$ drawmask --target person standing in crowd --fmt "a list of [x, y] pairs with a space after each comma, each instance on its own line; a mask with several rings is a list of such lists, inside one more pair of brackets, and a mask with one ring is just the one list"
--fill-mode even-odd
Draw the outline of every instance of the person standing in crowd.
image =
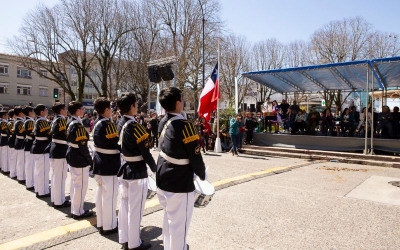
[[177, 88], [171, 87], [161, 91], [159, 95], [159, 101], [161, 105], [167, 112], [165, 121], [160, 137], [159, 143], [161, 150], [157, 163], [157, 175], [156, 180], [158, 189], [157, 194], [161, 205], [164, 211], [163, 232], [163, 241], [165, 250], [174, 250], [178, 249], [187, 250], [188, 246], [186, 242], [187, 234], [192, 217], [195, 199], [193, 176], [196, 174], [201, 180], [205, 180], [206, 176], [205, 167], [202, 157], [200, 147], [198, 143], [199, 137], [193, 124], [189, 121], [185, 120], [181, 113], [183, 110], [183, 104], [181, 91]]
[[8, 117], [8, 113], [5, 111], [1, 111], [0, 114], [0, 119], [1, 117], [0, 124], [0, 136], [1, 134], [0, 141], [0, 165], [2, 173], [7, 175], [11, 172], [9, 172], [8, 159], [8, 132], [9, 134], [7, 123]]
[[110, 104], [110, 100], [104, 97], [99, 97], [94, 102], [94, 108], [99, 115], [93, 128], [93, 139], [95, 149], [93, 155], [93, 172], [95, 180], [97, 183], [96, 206], [97, 226], [101, 235], [107, 235], [118, 232], [116, 209], [117, 198], [118, 194], [118, 183], [117, 174], [121, 164], [120, 152], [118, 144], [118, 132], [116, 124], [111, 122], [112, 114], [112, 110]]
[[53, 122], [51, 123], [51, 127], [52, 141], [50, 147], [50, 166], [52, 170], [51, 185], [51, 199], [54, 208], [70, 207], [71, 203], [65, 199], [65, 183], [67, 175], [67, 171], [68, 167], [66, 161], [66, 154], [68, 147], [67, 142], [66, 127], [67, 119], [66, 121], [67, 111], [64, 103], [57, 102], [53, 105], [52, 109], [55, 115]]
[[289, 129], [288, 123], [289, 125], [290, 123], [291, 122], [287, 123], [287, 119], [288, 121], [290, 117], [288, 116], [289, 110], [290, 105], [289, 105], [285, 99], [283, 99], [280, 105], [281, 113], [281, 119], [283, 123], [283, 129], [287, 132]]
[[34, 168], [34, 177], [35, 191], [38, 198], [50, 197], [49, 184], [49, 174], [50, 170], [49, 163], [49, 145], [51, 138], [50, 129], [50, 125], [47, 119], [48, 111], [46, 106], [42, 104], [38, 104], [35, 108], [34, 111], [37, 116], [37, 118], [34, 129], [34, 134], [35, 138], [31, 148], [31, 152], [33, 155], [35, 167]]
[[158, 129], [159, 121], [157, 117], [157, 113], [153, 112], [155, 113], [152, 113], [152, 117], [150, 121], [149, 121], [151, 133], [152, 139], [152, 146], [154, 150], [158, 148]]
[[25, 169], [24, 164], [25, 166], [24, 148], [25, 132], [24, 123], [24, 119], [25, 115], [24, 115], [22, 107], [18, 106], [14, 108], [14, 113], [16, 117], [16, 120], [14, 124], [14, 129], [13, 127], [16, 137], [15, 143], [16, 159], [16, 167], [17, 179], [20, 184], [25, 184]]
[[253, 136], [254, 130], [257, 125], [257, 124], [256, 120], [252, 117], [252, 113], [248, 112], [247, 111], [246, 116], [244, 123], [246, 134], [247, 134], [246, 139], [246, 144], [248, 145], [252, 144], [253, 138]]
[[300, 109], [299, 105], [297, 105], [297, 101], [293, 101], [291, 106], [290, 106], [288, 111], [289, 113], [287, 118], [289, 122], [289, 127], [293, 128], [292, 124], [294, 124], [298, 113]]
[[33, 144], [34, 138], [34, 131], [35, 123], [34, 119], [36, 115], [33, 108], [34, 107], [28, 106], [23, 109], [26, 118], [24, 123], [25, 133], [24, 150], [25, 164], [24, 169], [25, 167], [26, 181], [26, 189], [29, 190], [33, 190], [34, 188], [34, 166], [35, 168], [34, 162], [34, 158], [30, 151]]
[[328, 129], [330, 132], [330, 134], [333, 130], [334, 126], [334, 119], [330, 108], [326, 108], [323, 113], [321, 118], [322, 122], [321, 124], [322, 130], [323, 135], [327, 136]]
[[238, 148], [239, 134], [239, 129], [241, 116], [238, 114], [236, 114], [235, 117], [230, 120], [229, 134], [231, 138], [232, 143], [232, 147], [229, 152], [231, 152], [233, 156], [238, 156], [238, 151], [237, 146]]
[[84, 114], [84, 118], [82, 119], [82, 123], [85, 129], [89, 134], [90, 132], [90, 120], [88, 116], [88, 114]]
[[9, 172], [9, 177], [13, 179], [17, 178], [16, 173], [16, 160], [15, 141], [16, 137], [14, 129], [14, 124], [15, 120], [14, 109], [9, 109], [8, 114], [9, 119], [7, 124], [9, 133], [8, 142], [8, 148], [9, 146], [8, 153], [8, 162]]
[[125, 164], [122, 165], [117, 174], [120, 182], [121, 200], [118, 218], [119, 241], [123, 246], [124, 249], [148, 249], [152, 244], [143, 242], [140, 237], [140, 225], [144, 210], [147, 194], [148, 187], [147, 178], [148, 177], [146, 163], [154, 174], [156, 170], [156, 164], [150, 152], [151, 142], [150, 135], [146, 132], [145, 127], [140, 124], [134, 117], [138, 111], [138, 103], [134, 93], [123, 93], [117, 101], [117, 106], [123, 116], [118, 125], [119, 143]]
[[81, 122], [81, 118], [84, 113], [84, 108], [81, 102], [71, 101], [68, 106], [68, 111], [71, 115], [71, 119], [67, 124], [67, 137], [68, 147], [66, 155], [66, 160], [70, 167], [71, 179], [70, 189], [71, 207], [71, 217], [76, 220], [93, 216], [93, 212], [84, 209], [84, 202], [88, 187], [89, 170], [93, 163], [88, 148], [89, 134]]
[[347, 129], [349, 132], [349, 136], [352, 136], [353, 134], [352, 128], [354, 127], [354, 119], [353, 115], [348, 108], [345, 108], [340, 118], [340, 122], [341, 132], [343, 135], [347, 135], [346, 134]]
[[205, 150], [206, 152], [209, 145], [209, 140], [211, 128], [210, 124], [208, 123], [204, 117], [201, 117], [200, 120], [200, 124], [202, 136], [204, 138], [205, 142]]
[[312, 107], [311, 111], [308, 115], [306, 123], [306, 130], [308, 134], [313, 135], [317, 132], [315, 130], [319, 124], [320, 118], [320, 114], [316, 109], [316, 107]]

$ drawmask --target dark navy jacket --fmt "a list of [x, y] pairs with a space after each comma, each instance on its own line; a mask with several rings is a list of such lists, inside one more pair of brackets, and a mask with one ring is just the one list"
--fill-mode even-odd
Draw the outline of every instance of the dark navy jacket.
[[0, 146], [7, 146], [8, 144], [8, 136], [9, 132], [6, 120], [1, 120], [0, 123], [0, 137], [1, 135], [0, 142]]
[[34, 136], [34, 130], [35, 122], [33, 118], [27, 117], [24, 123], [25, 132], [24, 151], [30, 151], [33, 144]]
[[[93, 163], [93, 174], [107, 176], [117, 175], [119, 169], [121, 165], [120, 148], [118, 144], [119, 137], [118, 136], [118, 130], [116, 125], [108, 119], [101, 116], [99, 116], [95, 123], [93, 131], [93, 139], [95, 148], [94, 152]], [[106, 150], [115, 150], [119, 153], [111, 154], [97, 152], [103, 149]]]
[[18, 116], [14, 124], [14, 131], [16, 136], [15, 145], [15, 149], [18, 150], [23, 150], [24, 148], [25, 132], [24, 123], [24, 119]]
[[[72, 117], [70, 121], [67, 124], [67, 143], [73, 144], [68, 146], [66, 157], [67, 163], [71, 166], [77, 168], [83, 168], [88, 166], [92, 166], [92, 159], [90, 155], [87, 143], [88, 143], [89, 139], [89, 135], [80, 121], [76, 117]], [[75, 147], [71, 146], [75, 145]]]
[[[189, 159], [189, 164], [185, 165], [176, 165], [159, 156], [157, 164], [157, 170], [156, 181], [159, 188], [165, 191], [176, 193], [184, 193], [191, 192], [195, 190], [193, 179], [194, 173], [201, 179], [205, 180], [205, 165], [201, 153], [199, 142], [199, 136], [195, 127], [189, 120], [179, 119], [171, 122], [165, 131], [164, 138], [160, 143], [161, 149], [167, 156], [177, 159]], [[168, 113], [165, 120], [170, 119], [176, 115]]]
[[9, 131], [8, 136], [9, 136], [8, 139], [8, 144], [9, 148], [14, 148], [15, 146], [15, 139], [14, 124], [14, 120], [12, 119], [10, 119], [7, 124], [8, 128], [8, 133]]
[[[68, 147], [67, 143], [66, 126], [67, 122], [66, 118], [61, 115], [56, 115], [51, 125], [51, 129], [52, 141], [50, 145], [50, 152], [49, 157], [55, 159], [61, 159], [66, 158], [66, 154]], [[53, 141], [53, 139], [56, 140], [65, 142], [65, 144], [58, 142]]]
[[35, 140], [33, 142], [31, 149], [31, 153], [34, 154], [42, 154], [49, 153], [49, 146], [51, 138], [50, 129], [50, 123], [46, 120], [47, 119], [42, 117], [38, 117], [35, 124], [34, 131]]
[[[156, 164], [150, 152], [151, 142], [151, 137], [146, 130], [145, 127], [138, 123], [132, 117], [124, 115], [121, 119], [118, 125], [118, 133], [121, 140], [121, 152], [125, 157], [129, 157], [142, 156], [144, 160], [133, 162], [128, 162], [122, 165], [118, 173], [118, 177], [122, 176], [122, 178], [128, 180], [148, 178], [146, 163], [154, 173], [156, 170]], [[130, 120], [134, 120], [135, 121], [128, 123], [122, 135], [122, 129], [125, 123]]]

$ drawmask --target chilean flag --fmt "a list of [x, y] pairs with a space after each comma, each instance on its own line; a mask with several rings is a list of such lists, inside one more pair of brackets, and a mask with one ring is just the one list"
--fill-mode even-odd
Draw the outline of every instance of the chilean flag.
[[198, 113], [199, 117], [205, 117], [206, 121], [209, 121], [211, 117], [212, 112], [217, 109], [217, 101], [220, 97], [219, 85], [218, 64], [219, 63], [217, 63], [212, 73], [210, 78], [208, 80], [200, 96], [199, 102]]

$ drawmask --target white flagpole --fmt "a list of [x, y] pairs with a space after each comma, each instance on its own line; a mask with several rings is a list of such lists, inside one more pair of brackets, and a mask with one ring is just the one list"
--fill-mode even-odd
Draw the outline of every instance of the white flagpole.
[[[216, 130], [217, 135], [214, 148], [214, 152], [216, 153], [220, 153], [222, 152], [221, 143], [219, 135], [220, 128], [219, 127], [219, 97], [217, 100], [217, 111], [215, 119], [216, 119], [217, 123], [217, 132]], [[220, 59], [220, 42], [218, 39], [218, 70], [217, 68], [218, 76], [218, 90], [219, 92], [220, 80], [221, 80], [220, 75], [221, 64]]]
[[[235, 113], [237, 113], [239, 109], [238, 106], [238, 80], [236, 76], [235, 79], [234, 85], [235, 89]], [[244, 112], [243, 110], [242, 112]]]

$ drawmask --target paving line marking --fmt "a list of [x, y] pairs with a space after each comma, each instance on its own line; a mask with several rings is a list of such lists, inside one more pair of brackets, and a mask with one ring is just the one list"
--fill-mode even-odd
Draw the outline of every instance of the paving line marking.
[[[76, 222], [55, 228], [31, 235], [15, 240], [2, 244], [0, 244], [0, 250], [13, 250], [22, 248], [26, 247], [61, 236], [94, 226], [97, 222], [96, 217], [93, 217], [88, 219]], [[267, 174], [279, 173], [290, 170], [294, 168], [312, 164], [308, 162], [309, 163], [304, 163], [282, 167], [271, 168], [261, 171], [243, 175], [222, 180], [211, 183], [216, 189], [221, 186], [239, 181], [246, 179], [264, 175]], [[158, 199], [153, 199], [145, 202], [145, 209], [153, 208], [159, 206], [159, 202]]]

